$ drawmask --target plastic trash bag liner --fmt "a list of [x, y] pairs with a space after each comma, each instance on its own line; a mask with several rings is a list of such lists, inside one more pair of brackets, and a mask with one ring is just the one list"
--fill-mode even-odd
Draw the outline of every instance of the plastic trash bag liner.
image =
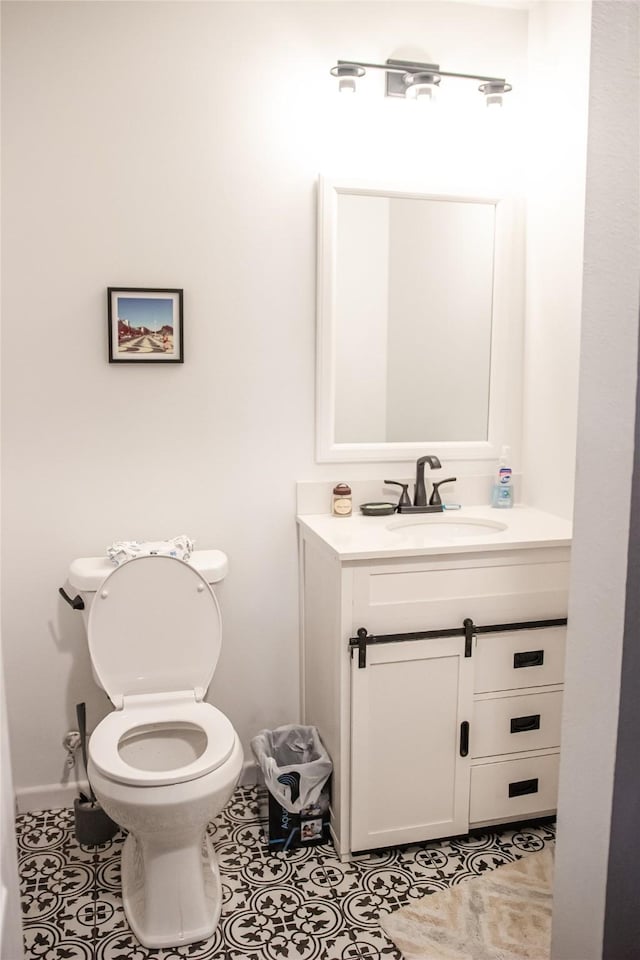
[[275, 729], [260, 731], [251, 741], [251, 746], [264, 777], [267, 788], [274, 798], [290, 813], [298, 813], [318, 801], [322, 790], [332, 771], [332, 762], [320, 740], [317, 730], [312, 726], [286, 725]]

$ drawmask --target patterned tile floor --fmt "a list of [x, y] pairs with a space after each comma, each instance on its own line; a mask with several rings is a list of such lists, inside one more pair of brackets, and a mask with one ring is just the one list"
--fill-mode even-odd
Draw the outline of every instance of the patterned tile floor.
[[220, 924], [211, 940], [176, 949], [146, 949], [140, 946], [127, 925], [121, 902], [119, 869], [122, 834], [100, 847], [79, 847], [73, 832], [73, 810], [67, 809], [20, 815], [17, 821], [21, 886], [27, 960], [321, 960], [401, 960], [401, 955], [379, 928], [378, 915], [541, 848], [554, 840], [555, 824], [548, 822], [485, 831], [466, 837], [359, 855], [349, 863], [340, 863], [331, 844], [283, 853], [270, 853], [265, 846], [255, 788], [242, 787], [209, 828], [217, 849], [223, 885], [224, 904]]

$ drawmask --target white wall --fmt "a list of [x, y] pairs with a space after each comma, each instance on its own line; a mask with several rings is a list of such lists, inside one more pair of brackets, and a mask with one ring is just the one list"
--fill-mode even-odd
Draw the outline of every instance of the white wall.
[[[594, 2], [593, 14], [583, 302], [574, 543], [573, 547], [559, 801], [552, 955], [555, 960], [600, 960], [602, 950], [625, 607], [631, 484], [635, 437], [640, 276], [640, 9], [636, 2]], [[638, 898], [636, 890], [609, 890], [611, 897]], [[601, 500], [598, 487], [602, 479], [609, 485], [610, 495]], [[637, 957], [638, 942], [629, 944], [625, 957]], [[630, 625], [630, 642], [637, 643], [637, 626]], [[609, 960], [623, 960], [619, 952]]]
[[11, 760], [1, 636], [0, 637], [0, 957], [22, 958], [23, 950], [15, 826], [15, 800]]
[[10, 745], [1, 636], [0, 639], [0, 958], [10, 958], [18, 960], [23, 957], [23, 946], [15, 826], [15, 800], [10, 752]]
[[529, 122], [527, 130], [527, 285], [523, 422], [523, 499], [531, 505], [571, 519], [573, 508], [579, 358], [588, 88], [590, 3], [585, 0], [542, 0], [531, 7], [529, 18]]
[[[230, 555], [230, 576], [219, 591], [224, 617], [224, 648], [209, 698], [228, 714], [246, 744], [258, 729], [294, 719], [298, 714], [297, 599], [294, 481], [386, 476], [389, 465], [317, 466], [314, 462], [315, 179], [320, 172], [376, 179], [420, 175], [429, 191], [488, 193], [508, 187], [514, 168], [509, 141], [496, 153], [474, 85], [458, 88], [473, 106], [461, 107], [453, 93], [451, 107], [424, 124], [407, 105], [366, 94], [341, 103], [328, 70], [339, 57], [439, 59], [444, 69], [504, 75], [514, 83], [511, 129], [516, 128], [526, 85], [526, 11], [434, 2], [394, 3], [7, 2], [2, 4], [3, 363], [4, 522], [2, 539], [4, 640], [16, 786], [39, 805], [42, 785], [58, 784], [64, 773], [61, 737], [75, 723], [74, 704], [86, 699], [91, 725], [110, 708], [93, 682], [80, 618], [56, 596], [73, 557], [100, 554], [114, 538], [155, 538], [187, 532], [203, 547], [218, 546]], [[185, 365], [108, 365], [106, 341], [106, 286], [182, 286], [185, 291]]]

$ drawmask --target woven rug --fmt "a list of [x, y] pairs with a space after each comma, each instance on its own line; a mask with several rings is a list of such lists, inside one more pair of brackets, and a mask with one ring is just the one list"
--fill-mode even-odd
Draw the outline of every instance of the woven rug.
[[425, 896], [416, 902], [380, 918], [381, 926], [407, 960], [549, 960], [551, 923], [553, 855], [551, 846], [541, 851], [530, 854], [515, 862], [501, 866], [483, 875], [463, 881], [447, 890]]

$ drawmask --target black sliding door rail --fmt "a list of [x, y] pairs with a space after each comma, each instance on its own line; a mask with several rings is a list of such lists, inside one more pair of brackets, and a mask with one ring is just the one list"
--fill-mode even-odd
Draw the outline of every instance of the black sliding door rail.
[[470, 618], [466, 618], [461, 627], [433, 630], [380, 635], [369, 635], [366, 628], [362, 627], [357, 630], [357, 636], [349, 639], [349, 645], [351, 656], [356, 648], [358, 652], [358, 665], [361, 669], [366, 666], [366, 647], [370, 645], [433, 639], [442, 639], [460, 636], [465, 638], [465, 657], [471, 657], [473, 637], [485, 634], [530, 630], [566, 626], [568, 618], [560, 618], [485, 625], [476, 625]]

